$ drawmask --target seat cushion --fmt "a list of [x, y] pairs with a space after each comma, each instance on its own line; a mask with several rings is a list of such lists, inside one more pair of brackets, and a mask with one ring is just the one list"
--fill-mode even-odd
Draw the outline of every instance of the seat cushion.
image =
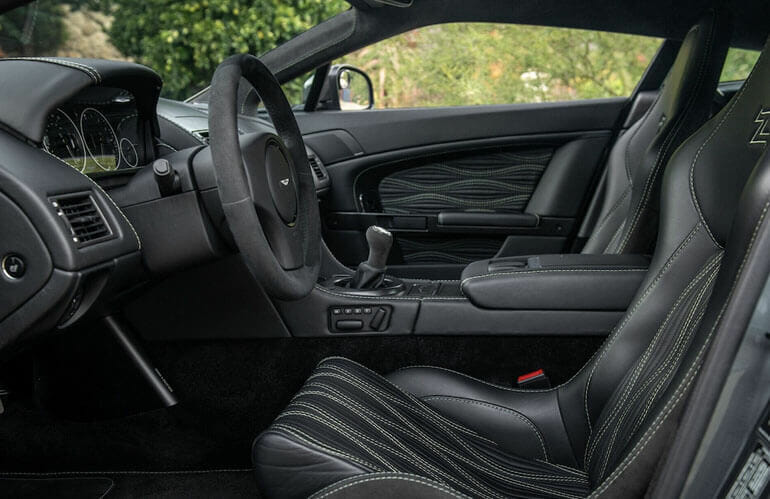
[[359, 364], [344, 358], [331, 358], [323, 360], [288, 406], [254, 443], [253, 456], [260, 486], [271, 497], [304, 497], [340, 480], [367, 473], [396, 472], [422, 476], [474, 497], [583, 497], [588, 494], [590, 485], [585, 472], [564, 466], [519, 457], [504, 451], [493, 441], [441, 414], [414, 396], [402, 390], [383, 377]]
[[576, 467], [578, 463], [563, 421], [564, 416], [559, 407], [557, 390], [525, 390], [495, 385], [452, 370], [433, 366], [409, 366], [395, 371], [387, 375], [387, 379], [403, 390], [418, 398], [443, 415], [475, 431], [480, 435], [494, 441], [498, 447], [509, 453], [520, 457]]

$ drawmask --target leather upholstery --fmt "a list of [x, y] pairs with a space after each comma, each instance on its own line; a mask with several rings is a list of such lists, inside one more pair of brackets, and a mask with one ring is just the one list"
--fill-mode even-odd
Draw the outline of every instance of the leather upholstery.
[[462, 273], [461, 287], [463, 294], [477, 307], [495, 309], [520, 310], [611, 310], [626, 311], [647, 271], [649, 260], [643, 255], [619, 254], [598, 255], [594, 254], [564, 254], [560, 255], [545, 255], [477, 261], [467, 266]]
[[720, 11], [711, 13], [692, 28], [686, 37], [658, 96], [648, 111], [617, 140], [608, 156], [604, 189], [596, 194], [604, 196], [597, 223], [583, 249], [582, 253], [627, 253], [650, 254], [654, 246], [657, 227], [660, 184], [664, 167], [677, 147], [707, 120], [728, 47], [730, 35], [728, 12]]
[[398, 388], [383, 377], [352, 361], [341, 358], [330, 358], [321, 362], [304, 386], [266, 432], [259, 437], [253, 456], [258, 472], [258, 482], [269, 497], [305, 497], [312, 489], [300, 489], [310, 480], [315, 481], [318, 474], [314, 466], [305, 462], [301, 474], [310, 473], [310, 478], [296, 475], [297, 465], [304, 455], [289, 463], [275, 460], [274, 446], [287, 441], [327, 454], [332, 462], [338, 459], [351, 463], [361, 470], [357, 474], [395, 471], [429, 477], [472, 497], [515, 496], [532, 492], [534, 497], [548, 497], [561, 494], [565, 497], [580, 497], [588, 492], [589, 483], [586, 472], [548, 463], [542, 460], [526, 459], [504, 452], [488, 439], [442, 415], [427, 404]]
[[593, 358], [568, 382], [551, 390], [521, 391], [491, 384], [440, 368], [412, 367], [383, 378], [348, 360], [326, 359], [284, 412], [254, 443], [254, 458], [259, 482], [268, 496], [294, 497], [309, 494], [338, 480], [381, 471], [417, 474], [471, 496], [560, 497], [613, 494], [642, 495], [715, 335], [720, 335], [722, 314], [729, 314], [733, 290], [741, 278], [758, 230], [765, 230], [770, 198], [770, 160], [757, 163], [767, 144], [755, 139], [764, 122], [756, 123], [757, 113], [770, 106], [770, 40], [745, 84], [728, 105], [687, 140], [667, 164], [661, 196], [661, 219], [658, 242], [649, 270], [628, 312]]
[[361, 475], [340, 481], [325, 488], [312, 495], [310, 499], [357, 499], [363, 497], [370, 499], [389, 499], [393, 497], [419, 497], [423, 499], [444, 499], [448, 498], [463, 499], [468, 497], [439, 482], [415, 475], [400, 473], [374, 473], [365, 475]]

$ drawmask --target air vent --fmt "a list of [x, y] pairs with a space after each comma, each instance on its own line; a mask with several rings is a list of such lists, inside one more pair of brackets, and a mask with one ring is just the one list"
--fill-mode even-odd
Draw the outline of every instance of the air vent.
[[316, 177], [319, 181], [324, 180], [327, 176], [327, 175], [317, 158], [314, 156], [308, 156], [308, 161]]
[[202, 142], [202, 143], [209, 144], [209, 131], [207, 130], [199, 130], [195, 131], [191, 131], [192, 135]]
[[82, 247], [102, 241], [111, 237], [112, 233], [101, 212], [89, 193], [82, 193], [52, 198], [51, 201], [58, 214], [65, 222], [70, 231], [73, 242]]

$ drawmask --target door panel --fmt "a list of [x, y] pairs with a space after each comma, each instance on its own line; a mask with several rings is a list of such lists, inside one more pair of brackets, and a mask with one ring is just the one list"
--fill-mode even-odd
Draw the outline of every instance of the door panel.
[[[434, 144], [448, 145], [457, 142], [498, 137], [519, 137], [527, 135], [606, 130], [611, 130], [627, 98], [611, 98], [549, 103], [449, 107], [445, 108], [383, 109], [357, 111], [340, 111], [296, 112], [298, 121], [309, 145], [314, 148], [313, 134], [338, 130], [347, 132], [337, 138], [351, 149], [361, 147], [360, 151], [350, 151], [349, 157], [339, 154], [336, 158], [327, 158], [321, 150], [316, 151], [325, 163], [331, 164], [353, 158], [355, 153], [368, 155]], [[356, 142], [351, 145], [348, 135]]]
[[468, 262], [496, 256], [568, 251], [596, 178], [613, 127], [625, 99], [606, 99], [593, 101], [465, 108], [419, 109], [374, 111], [298, 113], [298, 121], [310, 145], [325, 163], [331, 182], [331, 190], [321, 205], [324, 221], [324, 236], [328, 246], [343, 263], [353, 266], [366, 258], [367, 248], [363, 234], [368, 225], [376, 223], [392, 230], [397, 238], [389, 263], [393, 274], [412, 277], [455, 278]]

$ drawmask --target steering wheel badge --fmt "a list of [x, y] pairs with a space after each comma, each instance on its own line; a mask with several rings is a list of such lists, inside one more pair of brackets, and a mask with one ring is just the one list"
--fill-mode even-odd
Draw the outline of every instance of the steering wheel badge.
[[293, 179], [293, 173], [287, 159], [280, 146], [276, 142], [272, 141], [266, 146], [265, 157], [265, 170], [268, 187], [276, 211], [283, 222], [287, 225], [291, 226], [296, 222], [297, 212], [297, 198], [296, 185]]

